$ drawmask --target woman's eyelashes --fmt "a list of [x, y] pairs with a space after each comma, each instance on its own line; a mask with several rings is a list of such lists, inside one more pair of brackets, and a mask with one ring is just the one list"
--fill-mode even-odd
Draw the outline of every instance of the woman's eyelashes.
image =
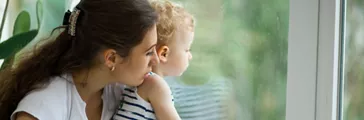
[[155, 50], [155, 48], [153, 48], [148, 52], [145, 54], [148, 56], [152, 56], [154, 54]]

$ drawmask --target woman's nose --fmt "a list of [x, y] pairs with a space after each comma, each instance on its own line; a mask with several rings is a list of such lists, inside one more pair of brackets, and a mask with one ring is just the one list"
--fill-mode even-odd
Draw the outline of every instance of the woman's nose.
[[153, 66], [159, 64], [159, 60], [160, 61], [156, 52], [155, 51], [151, 59], [151, 65]]

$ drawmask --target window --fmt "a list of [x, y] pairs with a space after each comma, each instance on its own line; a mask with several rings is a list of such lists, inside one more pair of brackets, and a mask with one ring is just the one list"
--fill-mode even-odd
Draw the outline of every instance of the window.
[[2, 20], [5, 7], [6, 1], [7, 0], [0, 0], [0, 20]]
[[343, 116], [343, 120], [363, 120], [364, 118], [364, 74], [364, 13], [364, 2], [359, 0], [346, 0], [345, 8], [346, 6], [345, 15], [345, 21], [343, 44], [343, 55], [340, 57], [343, 57], [342, 72], [344, 86], [343, 91], [342, 102]]
[[[197, 18], [197, 24], [194, 43], [192, 47], [193, 60], [190, 62], [190, 66], [183, 76], [178, 80], [171, 84], [172, 88], [175, 92], [175, 105], [182, 119], [200, 119], [204, 118], [219, 119], [232, 119], [257, 120], [285, 120], [287, 59], [288, 20], [289, 8], [289, 0], [173, 0], [180, 3]], [[226, 114], [218, 113], [219, 109], [222, 111], [227, 111]], [[220, 107], [218, 106], [229, 106], [227, 107]]]
[[[6, 1], [7, 0], [0, 0], [0, 25], [3, 18], [4, 12]], [[3, 62], [2, 58], [1, 60], [0, 58], [0, 68]], [[2, 43], [2, 37], [0, 37], [0, 43], [1, 41]], [[2, 33], [0, 31], [0, 36], [1, 36]], [[1, 30], [1, 26], [0, 28]]]

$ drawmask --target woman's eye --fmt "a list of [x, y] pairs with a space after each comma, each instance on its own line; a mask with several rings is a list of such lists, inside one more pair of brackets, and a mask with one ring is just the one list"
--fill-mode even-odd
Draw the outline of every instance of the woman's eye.
[[149, 56], [152, 56], [154, 52], [155, 51], [150, 51], [152, 52], [149, 52], [145, 55]]

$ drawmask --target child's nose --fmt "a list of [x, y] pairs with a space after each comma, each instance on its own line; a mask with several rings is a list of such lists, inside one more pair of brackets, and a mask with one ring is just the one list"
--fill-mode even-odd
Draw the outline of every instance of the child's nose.
[[192, 60], [192, 53], [189, 53], [189, 60]]

